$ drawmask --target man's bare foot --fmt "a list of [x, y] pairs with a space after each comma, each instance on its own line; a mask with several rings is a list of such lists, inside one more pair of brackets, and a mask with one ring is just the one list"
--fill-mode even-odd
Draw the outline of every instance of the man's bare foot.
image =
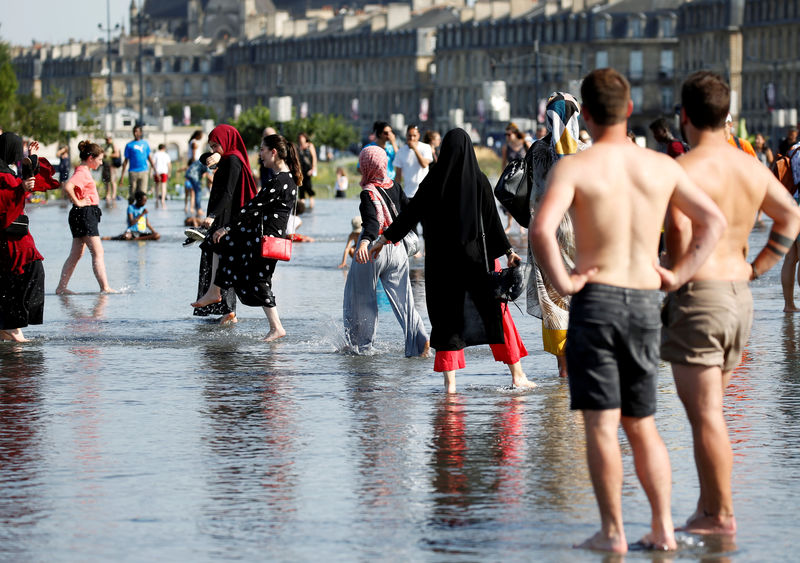
[[[190, 305], [195, 308], [199, 308], [218, 303], [222, 301], [222, 295], [217, 296], [210, 294], [206, 293], [206, 294]], [[232, 313], [234, 317], [235, 317], [235, 313]]]
[[63, 288], [57, 287], [55, 291], [56, 296], [57, 295], [75, 295], [75, 292], [66, 288]]
[[103, 289], [102, 288], [101, 293], [106, 294], [116, 294], [120, 292], [110, 287], [107, 287]]
[[6, 330], [0, 329], [0, 340], [10, 341], [15, 342], [28, 342], [29, 340], [25, 338], [20, 328], [15, 329]]
[[708, 514], [699, 514], [695, 513], [682, 527], [676, 528], [676, 531], [681, 531], [694, 534], [707, 534], [730, 535], [735, 535], [737, 527], [734, 516], [716, 516]]
[[512, 384], [514, 388], [532, 389], [537, 387], [536, 383], [531, 381], [527, 378], [526, 374], [522, 373], [521, 376], [513, 377], [512, 380]]
[[282, 328], [278, 330], [270, 330], [266, 337], [262, 340], [265, 342], [271, 342], [281, 338], [286, 335], [286, 331]]
[[236, 316], [235, 312], [230, 312], [220, 317], [219, 322], [220, 325], [224, 326], [233, 324], [238, 323], [238, 319]]
[[651, 532], [640, 539], [640, 540], [628, 547], [638, 550], [653, 551], [660, 551], [664, 552], [669, 551], [673, 551], [677, 549], [677, 545], [673, 533], [656, 534]]
[[786, 305], [783, 311], [784, 312], [789, 313], [793, 313], [800, 312], [800, 308], [799, 308], [793, 305], [791, 306]]
[[567, 373], [566, 356], [556, 356], [559, 374], [560, 377], [565, 378], [569, 375]]
[[430, 342], [426, 340], [423, 350], [419, 356], [421, 358], [428, 358], [431, 356], [430, 347]]
[[600, 531], [580, 544], [577, 544], [572, 547], [579, 549], [587, 549], [622, 554], [626, 553], [628, 549], [624, 536], [617, 536], [607, 537]]

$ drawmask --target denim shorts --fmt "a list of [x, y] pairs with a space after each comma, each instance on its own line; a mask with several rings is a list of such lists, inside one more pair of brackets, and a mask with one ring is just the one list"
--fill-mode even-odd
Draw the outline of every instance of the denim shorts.
[[656, 384], [659, 362], [661, 293], [657, 290], [632, 289], [600, 284], [589, 284], [572, 297], [566, 344], [566, 357], [572, 410], [596, 410], [621, 409], [621, 415], [640, 418], [654, 414], [656, 409]]

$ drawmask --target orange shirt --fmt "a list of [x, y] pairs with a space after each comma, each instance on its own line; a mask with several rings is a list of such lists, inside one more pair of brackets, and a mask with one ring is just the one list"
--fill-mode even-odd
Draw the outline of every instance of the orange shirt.
[[737, 147], [736, 142], [733, 135], [728, 136], [728, 142], [733, 146], [738, 148], [756, 158], [758, 158], [750, 142], [745, 139], [737, 137], [740, 145], [741, 146]]

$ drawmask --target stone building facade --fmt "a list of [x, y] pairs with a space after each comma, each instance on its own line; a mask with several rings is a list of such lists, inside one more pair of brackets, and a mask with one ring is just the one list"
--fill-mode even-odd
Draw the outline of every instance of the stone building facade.
[[[499, 127], [509, 117], [536, 118], [547, 95], [554, 90], [577, 91], [580, 77], [592, 69], [612, 65], [631, 80], [634, 111], [630, 124], [637, 133], [645, 135], [649, 122], [662, 115], [673, 115], [682, 78], [703, 67], [722, 73], [730, 82], [734, 93], [733, 113], [747, 119], [750, 129], [766, 127], [775, 120], [775, 110], [800, 107], [800, 60], [793, 54], [800, 50], [800, 0], [476, 0], [430, 0], [368, 5], [356, 10], [313, 6], [301, 15], [291, 16], [284, 0], [164, 0], [145, 4], [150, 23], [142, 42], [142, 88], [146, 118], [156, 118], [170, 103], [202, 103], [213, 107], [222, 119], [257, 104], [267, 104], [271, 96], [291, 96], [297, 112], [335, 114], [350, 118], [364, 132], [374, 120], [401, 113], [409, 121], [444, 130], [453, 125], [453, 110], [461, 109], [464, 120], [486, 130]], [[111, 68], [113, 107], [139, 109], [139, 41], [137, 36], [123, 35], [113, 40], [110, 66], [105, 42], [14, 48], [14, 58], [21, 91], [44, 95], [59, 89], [69, 105], [90, 96], [100, 111], [107, 106], [106, 79]], [[180, 40], [181, 20], [193, 41]]]

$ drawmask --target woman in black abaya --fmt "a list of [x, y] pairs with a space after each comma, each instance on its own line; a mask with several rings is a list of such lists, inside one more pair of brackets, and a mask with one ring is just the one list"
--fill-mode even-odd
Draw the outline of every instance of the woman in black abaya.
[[[446, 392], [455, 392], [455, 371], [465, 366], [463, 350], [467, 345], [490, 344], [496, 360], [508, 363], [514, 386], [533, 387], [521, 369], [520, 358], [527, 354], [505, 304], [494, 299], [486, 270], [495, 268], [495, 259], [506, 254], [509, 266], [519, 265], [520, 257], [513, 251], [500, 221], [489, 181], [479, 168], [472, 143], [466, 132], [461, 129], [453, 129], [444, 136], [437, 164], [420, 185], [419, 189], [406, 207], [373, 246], [370, 252], [374, 258], [385, 243], [400, 241], [418, 222], [422, 223], [425, 240], [425, 277], [426, 301], [432, 328], [430, 342], [436, 352], [434, 371], [443, 372]], [[485, 252], [481, 234], [481, 218], [485, 235]]]

